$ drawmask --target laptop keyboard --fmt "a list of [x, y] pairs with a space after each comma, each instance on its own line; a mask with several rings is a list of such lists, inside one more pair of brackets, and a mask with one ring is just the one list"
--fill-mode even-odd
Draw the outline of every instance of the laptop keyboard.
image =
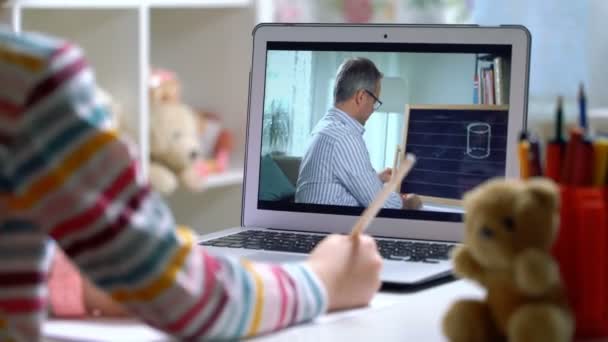
[[[199, 243], [202, 245], [209, 246], [274, 251], [301, 253], [305, 254], [310, 253], [317, 243], [323, 239], [325, 235], [298, 233], [279, 232], [264, 230], [249, 230]], [[392, 239], [376, 238], [379, 252], [384, 259], [400, 261], [417, 262], [436, 263], [440, 261], [449, 259], [449, 252], [456, 245], [447, 243], [417, 242], [419, 241]]]

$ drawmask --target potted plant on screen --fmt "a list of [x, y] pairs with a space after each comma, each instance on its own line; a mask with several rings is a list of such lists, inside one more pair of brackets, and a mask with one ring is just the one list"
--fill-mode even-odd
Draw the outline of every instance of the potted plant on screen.
[[263, 127], [264, 137], [264, 152], [273, 154], [274, 155], [285, 155], [289, 147], [289, 138], [291, 129], [289, 113], [279, 101], [273, 100], [271, 103], [269, 111], [264, 115]]

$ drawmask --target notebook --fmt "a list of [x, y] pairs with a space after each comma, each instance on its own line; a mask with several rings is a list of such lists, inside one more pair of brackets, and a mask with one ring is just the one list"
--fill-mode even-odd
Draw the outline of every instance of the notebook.
[[[386, 285], [414, 286], [444, 278], [450, 274], [449, 252], [463, 237], [463, 211], [460, 201], [462, 194], [491, 177], [518, 177], [516, 142], [526, 120], [530, 43], [530, 33], [522, 26], [483, 27], [468, 25], [358, 25], [336, 24], [260, 24], [253, 30], [253, 50], [251, 63], [241, 226], [203, 236], [200, 242], [213, 253], [273, 262], [303, 261], [323, 236], [332, 233], [348, 233], [366, 205], [365, 198], [379, 186], [372, 174], [380, 175], [386, 168], [394, 168], [408, 152], [418, 156], [415, 167], [402, 183], [399, 192], [415, 195], [422, 202], [418, 208], [399, 209], [399, 194], [395, 193], [366, 231], [375, 237], [385, 262], [381, 276]], [[347, 78], [337, 72], [346, 60], [370, 60], [382, 75], [377, 88], [369, 89]], [[344, 109], [344, 101], [336, 102], [336, 98], [348, 93], [349, 86], [362, 100], [373, 104], [373, 110], [366, 120]]]

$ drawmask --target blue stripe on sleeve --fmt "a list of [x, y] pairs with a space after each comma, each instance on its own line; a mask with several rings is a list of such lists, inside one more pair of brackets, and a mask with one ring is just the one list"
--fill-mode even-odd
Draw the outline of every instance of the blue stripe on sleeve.
[[317, 283], [312, 279], [310, 274], [304, 268], [300, 268], [300, 270], [304, 275], [304, 277], [309, 285], [310, 290], [311, 289], [314, 296], [315, 302], [315, 310], [310, 317], [314, 317], [320, 314], [321, 314], [321, 310], [323, 309], [323, 297], [321, 293]]
[[238, 318], [238, 325], [235, 331], [235, 336], [243, 336], [246, 328], [247, 318], [250, 317], [252, 308], [251, 302], [252, 286], [250, 276], [244, 267], [236, 267], [235, 265], [235, 269], [242, 275], [242, 291], [243, 310], [241, 314]]

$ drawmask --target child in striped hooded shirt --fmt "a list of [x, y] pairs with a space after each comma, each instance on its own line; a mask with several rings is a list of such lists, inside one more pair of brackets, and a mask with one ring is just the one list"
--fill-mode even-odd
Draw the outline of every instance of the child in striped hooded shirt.
[[306, 262], [274, 265], [211, 256], [197, 244], [195, 235], [188, 229], [175, 226], [171, 212], [143, 179], [132, 148], [107, 129], [107, 112], [94, 101], [95, 78], [80, 50], [67, 42], [39, 34], [25, 33], [17, 35], [0, 25], [0, 340], [18, 340], [29, 341], [41, 339], [41, 325], [46, 317], [48, 269], [56, 242], [88, 279], [135, 315], [152, 325], [182, 339], [236, 338], [268, 332], [311, 319], [326, 311], [366, 305], [378, 288], [381, 260], [372, 237], [330, 236], [320, 243]]

